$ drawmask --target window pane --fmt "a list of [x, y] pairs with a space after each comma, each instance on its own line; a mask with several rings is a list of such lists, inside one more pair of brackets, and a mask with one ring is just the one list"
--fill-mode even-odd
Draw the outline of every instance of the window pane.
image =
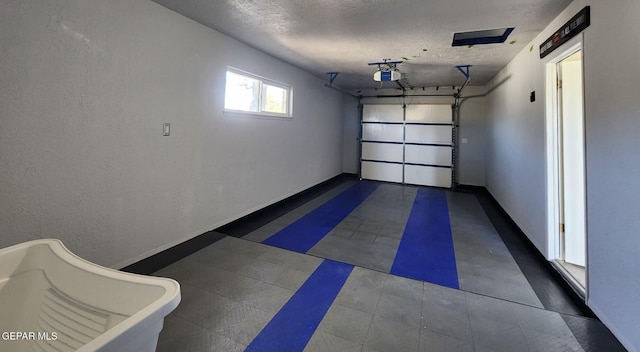
[[225, 109], [246, 111], [259, 112], [259, 106], [260, 82], [259, 80], [248, 77], [229, 71], [227, 71], [226, 76], [225, 101]]
[[275, 86], [270, 85], [265, 83], [263, 86], [263, 100], [264, 98], [263, 106], [263, 110], [267, 112], [283, 114], [287, 114], [287, 89]]

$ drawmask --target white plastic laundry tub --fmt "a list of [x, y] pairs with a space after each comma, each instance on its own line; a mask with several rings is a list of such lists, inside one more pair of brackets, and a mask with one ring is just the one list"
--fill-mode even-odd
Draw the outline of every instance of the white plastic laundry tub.
[[163, 326], [164, 317], [177, 307], [180, 301], [180, 286], [175, 280], [131, 274], [102, 267], [80, 258], [69, 251], [59, 240], [48, 239], [27, 242], [9, 247], [0, 250], [0, 351], [116, 351], [120, 352], [137, 351], [155, 351], [159, 334]]

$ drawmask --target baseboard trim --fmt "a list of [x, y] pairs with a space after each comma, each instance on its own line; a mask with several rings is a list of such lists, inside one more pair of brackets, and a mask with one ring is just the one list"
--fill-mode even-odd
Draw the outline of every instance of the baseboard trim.
[[129, 265], [121, 269], [122, 271], [139, 274], [148, 275], [165, 267], [193, 253], [226, 237], [226, 235], [213, 231], [209, 231], [186, 241], [164, 250], [151, 256]]

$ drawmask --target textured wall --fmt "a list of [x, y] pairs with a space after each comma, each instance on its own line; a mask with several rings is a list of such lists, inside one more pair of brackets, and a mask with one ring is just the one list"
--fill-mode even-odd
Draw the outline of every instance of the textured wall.
[[[537, 46], [586, 5], [591, 5], [591, 26], [584, 31], [584, 64], [587, 199], [588, 293], [588, 304], [630, 351], [640, 351], [640, 306], [637, 298], [640, 286], [640, 219], [637, 215], [640, 209], [640, 159], [637, 152], [640, 148], [640, 103], [636, 88], [640, 72], [632, 66], [640, 57], [640, 37], [628, 26], [640, 17], [640, 3], [636, 1], [620, 1], [616, 2], [576, 0], [531, 43], [536, 47], [532, 54], [525, 49], [492, 81], [494, 85], [507, 80], [488, 97], [487, 187], [542, 252], [546, 254], [547, 236], [545, 229], [546, 218], [545, 151], [545, 123], [544, 70], [543, 61], [538, 58]], [[530, 90], [537, 90], [538, 102], [532, 104], [527, 101]]]
[[[60, 238], [76, 254], [106, 266], [120, 267], [199, 234], [342, 172], [342, 94], [325, 88], [321, 80], [146, 0], [50, 0], [46, 1], [0, 1], [0, 237], [0, 247], [42, 237]], [[293, 120], [223, 115], [225, 66], [229, 65], [294, 85]], [[171, 122], [171, 137], [162, 137], [163, 122]]]

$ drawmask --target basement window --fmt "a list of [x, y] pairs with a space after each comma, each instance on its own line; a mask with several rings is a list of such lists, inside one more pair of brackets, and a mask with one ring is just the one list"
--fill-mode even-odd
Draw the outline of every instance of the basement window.
[[225, 97], [225, 112], [250, 114], [255, 115], [286, 117], [292, 117], [291, 110], [291, 102], [292, 90], [291, 86], [265, 78], [243, 71], [234, 68], [228, 67], [226, 74]]

